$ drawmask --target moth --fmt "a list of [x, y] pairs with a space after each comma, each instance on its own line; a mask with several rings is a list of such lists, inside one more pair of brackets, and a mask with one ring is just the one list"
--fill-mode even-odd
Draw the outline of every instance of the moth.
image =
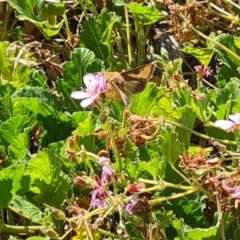
[[122, 99], [125, 105], [129, 105], [130, 103], [130, 98], [131, 94], [135, 94], [139, 93], [144, 90], [148, 82], [153, 76], [155, 70], [155, 66], [154, 61], [153, 63], [149, 63], [128, 71], [122, 72], [105, 72], [105, 75], [107, 83], [107, 90], [105, 94], [107, 98], [111, 98], [115, 101], [119, 103]]

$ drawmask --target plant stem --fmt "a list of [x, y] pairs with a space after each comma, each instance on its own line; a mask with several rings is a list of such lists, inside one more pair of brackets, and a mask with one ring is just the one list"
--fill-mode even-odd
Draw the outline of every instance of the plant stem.
[[120, 157], [119, 158], [118, 148], [117, 148], [114, 136], [110, 122], [108, 116], [106, 122], [109, 133], [109, 134], [111, 141], [112, 147], [114, 154], [115, 157], [117, 162], [118, 162], [119, 168], [119, 172], [123, 171], [122, 170], [122, 161]]
[[85, 8], [85, 6], [83, 2], [83, 0], [81, 0], [79, 1], [81, 6], [82, 10], [84, 13], [85, 18], [89, 17], [88, 16], [87, 12]]
[[233, 52], [223, 45], [211, 38], [207, 36], [198, 30], [194, 27], [190, 26], [191, 29], [197, 34], [207, 40], [213, 43], [217, 46], [219, 47], [227, 53], [232, 57], [239, 61], [240, 61], [240, 56], [239, 56]]
[[125, 5], [124, 8], [125, 14], [126, 28], [127, 43], [128, 57], [129, 64], [131, 64], [133, 61], [132, 53], [131, 48], [130, 31], [129, 17], [127, 8]]
[[185, 176], [177, 169], [175, 167], [173, 164], [170, 164], [171, 168], [179, 175], [189, 184], [191, 185], [191, 183], [187, 177]]
[[216, 141], [223, 144], [232, 145], [239, 145], [239, 142], [235, 141], [231, 141], [227, 140], [219, 139], [207, 136], [207, 135], [199, 133], [198, 132], [188, 128], [180, 124], [170, 120], [165, 119], [165, 122], [169, 123], [174, 126], [181, 128], [188, 131], [197, 136], [204, 139], [211, 141]]
[[72, 36], [71, 31], [69, 26], [68, 21], [66, 14], [66, 10], [63, 15], [63, 18], [65, 23], [67, 35], [67, 40], [69, 40], [69, 42], [72, 38]]
[[116, 28], [114, 28], [114, 32], [117, 46], [118, 48], [119, 54], [119, 58], [121, 62], [121, 67], [122, 69], [126, 69], [125, 58], [123, 49], [121, 43], [120, 35]]
[[158, 198], [156, 199], [151, 200], [148, 202], [152, 205], [163, 202], [164, 201], [166, 201], [179, 198], [193, 193], [199, 191], [199, 187], [197, 186], [196, 186], [191, 189], [182, 193], [175, 194], [171, 196]]

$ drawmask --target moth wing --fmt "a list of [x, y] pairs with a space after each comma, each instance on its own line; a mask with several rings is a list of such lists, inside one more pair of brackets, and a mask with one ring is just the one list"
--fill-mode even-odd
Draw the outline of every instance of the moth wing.
[[136, 94], [144, 90], [145, 87], [147, 83], [147, 81], [126, 81], [124, 85], [125, 89], [125, 90], [131, 94]]
[[124, 72], [122, 72], [120, 73], [122, 77], [123, 77], [125, 81], [147, 81], [152, 78], [156, 67], [154, 63], [149, 63], [144, 65], [143, 65], [134, 69]]
[[113, 82], [111, 83], [112, 87], [114, 87], [116, 91], [114, 91], [116, 95], [117, 93], [123, 101], [126, 106], [130, 104], [130, 97], [126, 95], [123, 91], [121, 91], [117, 85]]
[[153, 63], [149, 63], [134, 69], [124, 72], [121, 73], [121, 75], [125, 81], [125, 89], [131, 94], [135, 94], [141, 92], [145, 87], [147, 83], [153, 76], [155, 69], [155, 64]]

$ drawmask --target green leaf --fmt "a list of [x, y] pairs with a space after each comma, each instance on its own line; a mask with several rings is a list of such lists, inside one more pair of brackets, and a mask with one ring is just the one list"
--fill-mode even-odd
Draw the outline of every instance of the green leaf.
[[12, 199], [11, 203], [14, 209], [18, 210], [28, 216], [30, 220], [34, 223], [39, 223], [42, 219], [42, 213], [39, 208], [36, 207], [36, 206], [29, 202], [25, 200], [21, 197], [20, 196], [16, 196]]
[[[162, 176], [161, 172], [165, 169], [164, 162], [160, 159], [156, 157], [152, 157], [150, 161], [147, 162], [143, 161], [139, 162], [139, 166], [137, 170], [141, 172], [148, 172], [154, 179], [158, 177], [159, 176], [163, 177]], [[136, 178], [137, 178], [136, 174], [135, 177]]]
[[[185, 106], [177, 109], [178, 112], [181, 113], [181, 118], [177, 120], [180, 123], [184, 126], [190, 129], [193, 129], [196, 118], [196, 114], [190, 106], [186, 105]], [[178, 134], [178, 139], [182, 144], [182, 149], [185, 151], [187, 151], [189, 147], [191, 136], [191, 132], [183, 129], [181, 128], [177, 128], [176, 131]]]
[[0, 171], [0, 190], [1, 194], [0, 203], [0, 209], [2, 209], [6, 207], [10, 202], [13, 196], [15, 196], [16, 193], [21, 190], [22, 186], [22, 179], [25, 169], [25, 165], [13, 165], [11, 166], [6, 168]]
[[98, 40], [102, 39], [104, 33], [108, 26], [107, 24], [108, 23], [101, 20], [102, 25], [96, 20], [92, 18], [88, 18], [83, 24], [83, 30], [81, 34], [81, 44], [85, 47], [91, 50], [95, 54], [97, 58], [101, 59], [106, 65], [109, 54], [109, 52], [107, 46], [106, 46]]
[[227, 118], [227, 117], [231, 112], [232, 107], [232, 103], [233, 102], [229, 101], [224, 104], [218, 105], [218, 109], [216, 110], [215, 115], [216, 119], [223, 119]]
[[[38, 99], [40, 103], [41, 103], [52, 106], [53, 107], [57, 110], [61, 110], [61, 106], [60, 102], [57, 97], [48, 91], [48, 90], [41, 87], [27, 87], [22, 89], [21, 89], [12, 94], [11, 98], [14, 99], [21, 99], [19, 98], [25, 99], [29, 99], [29, 101], [33, 100], [33, 99]], [[32, 99], [30, 98], [34, 98]]]
[[[9, 59], [6, 57], [7, 51], [8, 46], [9, 48], [9, 42], [3, 41], [5, 42], [0, 42], [0, 70], [1, 78], [4, 80], [10, 81], [12, 78], [12, 64], [11, 64]], [[2, 86], [2, 83], [1, 84]]]
[[132, 4], [128, 4], [127, 7], [130, 11], [134, 17], [137, 22], [142, 26], [149, 25], [161, 20], [164, 17], [162, 13], [157, 10], [154, 6], [150, 5], [146, 6], [141, 3], [130, 3]]
[[114, 5], [117, 6], [124, 6], [128, 4], [129, 3], [123, 0], [113, 0]]
[[42, 70], [37, 70], [33, 72], [32, 72], [29, 77], [28, 84], [29, 88], [30, 86], [33, 87], [37, 87], [48, 88], [47, 83], [47, 79], [45, 75], [45, 72]]
[[71, 55], [71, 61], [64, 64], [64, 68], [63, 79], [56, 82], [56, 88], [58, 92], [62, 95], [62, 105], [70, 112], [78, 111], [80, 107], [79, 103], [70, 98], [71, 92], [76, 91], [81, 87], [86, 87], [83, 84], [83, 76], [88, 73], [100, 72], [104, 70], [102, 63], [99, 59], [96, 59], [94, 53], [85, 48], [75, 48]]
[[[219, 58], [217, 59], [223, 62], [228, 68], [232, 68], [234, 67], [235, 69], [240, 66], [240, 65], [239, 61], [226, 52], [221, 48], [216, 45], [214, 45], [214, 49], [217, 53]], [[216, 41], [226, 47], [234, 53], [238, 55], [239, 57], [240, 53], [240, 48], [237, 47], [235, 43], [234, 36], [229, 34], [221, 34], [216, 37], [215, 40]]]
[[113, 28], [116, 23], [120, 23], [121, 18], [120, 17], [115, 14], [117, 13], [111, 12], [104, 12], [98, 17], [97, 22], [101, 25], [99, 26], [103, 26], [105, 25], [106, 27], [102, 35], [101, 40], [102, 44], [103, 44], [108, 47], [108, 51], [111, 52], [112, 46], [111, 42], [112, 40], [111, 36]]
[[[63, 19], [60, 23], [52, 25], [47, 21], [45, 19], [45, 13], [47, 9], [43, 1], [39, 0], [25, 0], [24, 2], [20, 0], [9, 0], [8, 2], [12, 8], [16, 9], [16, 15], [20, 21], [21, 19], [22, 21], [27, 20], [31, 22], [36, 25], [39, 29], [46, 37], [50, 37], [55, 35], [58, 34], [63, 24]], [[37, 15], [33, 10], [34, 8], [36, 12], [37, 10]]]
[[153, 108], [157, 103], [162, 96], [163, 94], [163, 92], [159, 91], [155, 85], [154, 83], [149, 83], [146, 88], [142, 93], [138, 94], [132, 96], [131, 103], [130, 111], [134, 114], [136, 114], [142, 116], [148, 116], [151, 112]]
[[239, 83], [235, 81], [231, 81], [225, 85], [223, 89], [219, 89], [217, 92], [216, 97], [216, 106], [218, 106], [222, 104], [224, 104], [229, 101], [233, 101], [234, 100], [240, 96], [240, 90], [239, 92], [240, 83]]
[[12, 186], [13, 183], [11, 179], [0, 179], [0, 191], [2, 195], [2, 197], [0, 199], [0, 209], [2, 209], [6, 208], [9, 204], [13, 196], [11, 192]]
[[23, 133], [20, 133], [16, 138], [12, 140], [11, 144], [9, 145], [8, 152], [7, 161], [8, 161], [12, 164], [25, 159], [25, 158], [29, 158], [28, 153], [29, 155], [29, 141], [31, 128], [26, 128]]
[[185, 47], [180, 50], [185, 53], [186, 53], [195, 57], [202, 65], [207, 66], [208, 66], [213, 56], [214, 52], [212, 48], [211, 49], [207, 48], [202, 48], [191, 45], [186, 45], [187, 46], [183, 46]]
[[205, 229], [203, 228], [186, 229], [185, 233], [186, 237], [187, 237], [192, 240], [212, 239], [213, 239], [213, 237], [217, 235], [221, 223], [220, 221], [222, 217], [222, 216], [221, 212], [218, 216], [217, 222], [215, 226], [208, 228]]
[[[41, 135], [40, 144], [42, 148], [46, 147], [47, 146], [51, 143], [56, 142], [63, 140], [64, 140], [71, 135], [71, 133], [74, 129], [72, 126], [71, 121], [67, 119], [56, 118], [56, 117], [50, 115], [48, 116], [38, 116], [37, 118], [39, 121], [44, 131], [44, 133], [45, 134]], [[63, 115], [61, 116], [65, 116], [66, 117], [67, 116]]]
[[47, 150], [44, 150], [39, 152], [33, 159], [29, 161], [27, 168], [26, 175], [30, 176], [30, 181], [31, 191], [36, 194], [35, 200], [36, 200], [38, 204], [46, 203], [47, 204], [55, 207], [60, 208], [63, 202], [66, 198], [66, 195], [70, 188], [70, 183], [68, 178], [62, 172], [55, 155], [51, 151]]
[[65, 4], [63, 3], [55, 3], [53, 4], [49, 3], [48, 5], [47, 3], [46, 9], [46, 13], [50, 15], [62, 16], [64, 14], [65, 10]]
[[32, 123], [32, 119], [27, 116], [23, 115], [24, 116], [18, 116], [9, 118], [9, 119], [0, 125], [0, 145], [8, 146], [13, 140], [15, 138], [21, 133], [23, 132], [25, 128], [30, 127], [33, 122]]
[[10, 99], [11, 94], [13, 93], [15, 89], [12, 85], [8, 84], [2, 85], [4, 84], [0, 84], [0, 94], [1, 92], [0, 98], [1, 96], [0, 105], [0, 123], [4, 122], [5, 121], [11, 117], [13, 113], [13, 105]]
[[[221, 48], [216, 45], [214, 45], [214, 49], [218, 56], [218, 60], [219, 60], [226, 66], [222, 66], [223, 70], [219, 69], [218, 74], [220, 74], [218, 81], [222, 80], [228, 82], [231, 78], [232, 77], [236, 77], [240, 78], [240, 74], [237, 70], [240, 65], [239, 60], [236, 59], [229, 54], [227, 53]], [[221, 34], [214, 39], [237, 55], [240, 56], [240, 48], [236, 46], [234, 37], [232, 35], [228, 34]]]
[[160, 135], [160, 139], [159, 142], [161, 150], [162, 153], [167, 162], [171, 165], [174, 165], [179, 156], [181, 148], [181, 146], [178, 140], [178, 135], [173, 128], [169, 127], [168, 127], [164, 129], [163, 129]]
[[68, 121], [68, 117], [67, 115], [56, 110], [54, 106], [54, 100], [53, 103], [51, 99], [49, 99], [49, 103], [52, 104], [53, 104], [53, 106], [47, 105], [49, 104], [42, 103], [40, 98], [35, 98], [21, 97], [19, 98], [15, 95], [13, 99], [14, 103], [17, 103], [22, 105], [27, 108], [37, 116], [37, 115], [41, 115], [45, 117], [50, 116], [54, 117], [60, 121]]

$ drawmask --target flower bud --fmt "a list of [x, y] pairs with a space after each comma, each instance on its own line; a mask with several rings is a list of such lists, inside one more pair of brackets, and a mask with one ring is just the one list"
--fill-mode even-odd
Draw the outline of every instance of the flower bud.
[[65, 220], [65, 216], [64, 212], [61, 211], [55, 208], [52, 208], [52, 213], [53, 217], [57, 220]]
[[58, 235], [53, 229], [45, 229], [47, 230], [42, 230], [43, 233], [51, 239], [58, 239], [59, 236]]
[[141, 183], [134, 184], [130, 184], [127, 186], [128, 192], [133, 193], [138, 193], [142, 191], [145, 187], [145, 184], [140, 182]]
[[77, 229], [79, 225], [78, 222], [74, 221], [75, 220], [70, 220], [69, 222], [69, 226], [73, 229]]

